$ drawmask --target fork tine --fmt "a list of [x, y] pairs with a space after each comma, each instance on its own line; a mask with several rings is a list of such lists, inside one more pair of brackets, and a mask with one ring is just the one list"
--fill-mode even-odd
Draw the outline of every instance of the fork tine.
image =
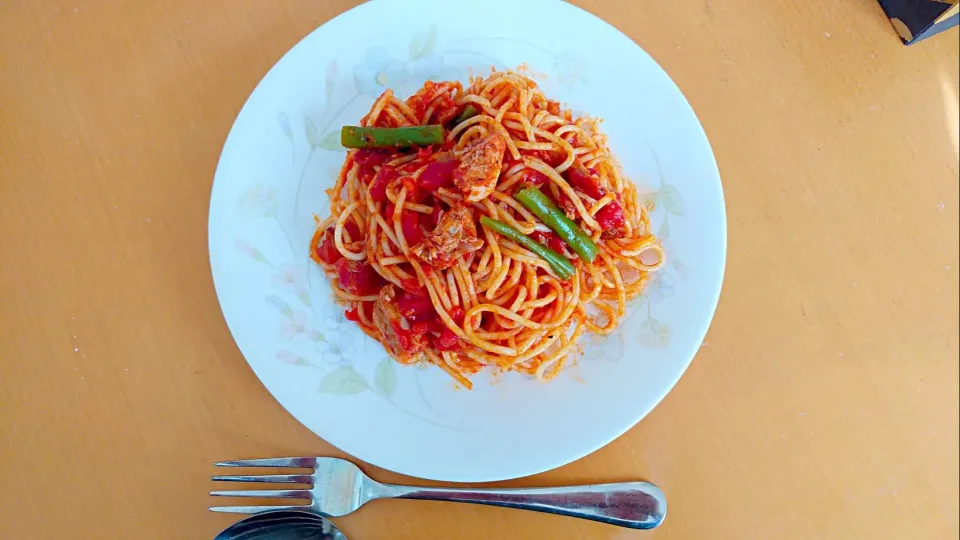
[[216, 475], [211, 477], [213, 481], [233, 482], [249, 482], [272, 483], [285, 483], [312, 484], [313, 480], [311, 475], [232, 475], [227, 476], [223, 475]]
[[236, 497], [278, 498], [311, 499], [311, 492], [308, 490], [248, 490], [244, 491], [211, 491], [210, 496]]
[[263, 512], [279, 510], [290, 510], [305, 509], [309, 508], [309, 505], [288, 505], [286, 506], [233, 506], [209, 507], [209, 511], [221, 513], [250, 514], [254, 514]]
[[221, 467], [269, 467], [292, 468], [314, 468], [316, 464], [316, 457], [288, 457], [286, 458], [276, 458], [256, 459], [227, 461], [214, 463], [214, 466]]

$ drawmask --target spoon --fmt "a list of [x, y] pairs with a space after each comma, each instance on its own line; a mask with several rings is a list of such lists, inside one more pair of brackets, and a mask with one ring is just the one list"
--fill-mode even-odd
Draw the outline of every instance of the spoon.
[[299, 510], [283, 510], [261, 513], [250, 516], [230, 526], [216, 536], [214, 540], [347, 540], [346, 536], [329, 520], [315, 513]]

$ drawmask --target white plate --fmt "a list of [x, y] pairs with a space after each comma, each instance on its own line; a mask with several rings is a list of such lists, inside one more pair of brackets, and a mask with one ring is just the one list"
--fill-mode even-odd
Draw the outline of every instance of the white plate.
[[[674, 83], [636, 44], [608, 24], [567, 3], [546, 0], [418, 1], [379, 0], [361, 5], [318, 28], [287, 53], [260, 82], [238, 116], [223, 148], [212, 191], [209, 224], [209, 248], [214, 281], [225, 319], [248, 363], [276, 399], [303, 424], [340, 449], [377, 466], [419, 477], [451, 481], [489, 481], [525, 476], [566, 464], [610, 442], [646, 415], [676, 383], [701, 345], [719, 297], [724, 264], [726, 232], [721, 184], [712, 151], [697, 118]], [[449, 377], [437, 368], [403, 367], [389, 360], [381, 347], [343, 317], [320, 270], [307, 258], [314, 213], [327, 214], [328, 202], [323, 190], [331, 185], [346, 153], [338, 145], [340, 125], [355, 124], [387, 85], [405, 97], [429, 78], [466, 80], [469, 73], [486, 73], [490, 67], [513, 68], [525, 62], [537, 74], [547, 95], [605, 120], [603, 127], [628, 176], [657, 200], [652, 222], [665, 244], [670, 264], [630, 308], [632, 314], [611, 337], [584, 339], [585, 356], [547, 385], [511, 373], [494, 381], [487, 373], [476, 376], [474, 391], [456, 388]]]

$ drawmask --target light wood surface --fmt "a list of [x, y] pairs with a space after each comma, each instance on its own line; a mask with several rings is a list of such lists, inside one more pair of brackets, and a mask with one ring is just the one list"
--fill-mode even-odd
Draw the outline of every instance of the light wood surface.
[[[380, 502], [337, 521], [352, 539], [627, 538], [688, 539], [945, 539], [958, 537], [958, 30], [904, 47], [875, 1], [577, 0], [580, 5], [621, 29], [654, 57], [682, 88], [706, 128], [722, 171], [729, 222], [728, 264], [722, 299], [705, 345], [677, 387], [649, 417], [611, 445], [569, 466], [507, 485], [561, 484], [647, 478], [663, 487], [671, 510], [661, 530], [640, 532], [534, 513], [439, 503]], [[271, 398], [247, 366], [224, 325], [209, 273], [205, 233], [210, 185], [224, 138], [247, 95], [271, 65], [306, 33], [358, 2], [345, 0], [155, 0], [147, 2], [3, 0], [0, 8], [0, 539], [209, 539], [234, 518], [207, 513], [212, 461], [240, 456], [339, 453], [296, 422]], [[367, 467], [380, 480], [404, 479]]]

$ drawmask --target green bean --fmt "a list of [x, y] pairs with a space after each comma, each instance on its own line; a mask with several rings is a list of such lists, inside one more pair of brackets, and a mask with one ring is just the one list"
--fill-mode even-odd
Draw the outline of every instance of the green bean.
[[459, 116], [455, 119], [454, 124], [455, 125], [459, 124], [464, 121], [474, 116], [478, 113], [477, 109], [473, 105], [468, 105]]
[[547, 261], [559, 277], [564, 280], [568, 280], [575, 275], [575, 267], [570, 261], [555, 251], [525, 235], [516, 229], [509, 225], [483, 215], [480, 219], [481, 225], [518, 243]]
[[570, 219], [545, 195], [535, 187], [526, 187], [515, 194], [514, 198], [535, 215], [548, 227], [552, 230], [572, 248], [584, 262], [592, 263], [599, 253], [599, 248], [589, 235]]
[[341, 130], [341, 146], [348, 148], [391, 148], [417, 146], [427, 146], [435, 144], [442, 144], [444, 140], [444, 128], [440, 125], [425, 125], [394, 128], [343, 126]]

